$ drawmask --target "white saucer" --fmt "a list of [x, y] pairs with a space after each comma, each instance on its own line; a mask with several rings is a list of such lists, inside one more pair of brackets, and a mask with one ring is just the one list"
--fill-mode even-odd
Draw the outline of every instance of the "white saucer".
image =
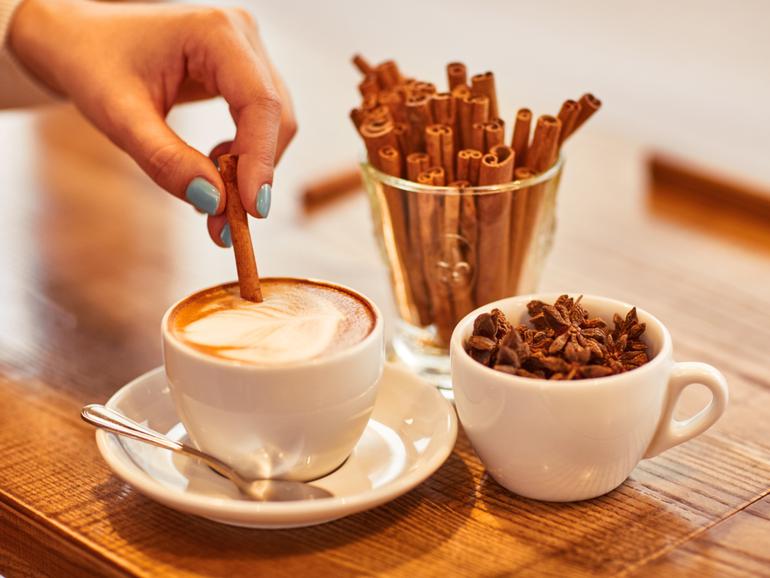
[[[169, 507], [227, 524], [259, 528], [282, 528], [307, 526], [323, 523], [378, 506], [408, 492], [435, 472], [449, 456], [455, 444], [457, 425], [454, 409], [435, 388], [404, 369], [387, 363], [373, 414], [361, 439], [346, 462], [338, 470], [312, 483], [331, 492], [335, 497], [303, 502], [253, 502], [243, 498], [234, 485], [197, 461], [175, 453], [101, 431], [96, 432], [97, 445], [106, 462], [117, 475], [145, 495]], [[116, 392], [106, 405], [176, 440], [187, 437], [176, 413], [162, 366], [141, 376]]]

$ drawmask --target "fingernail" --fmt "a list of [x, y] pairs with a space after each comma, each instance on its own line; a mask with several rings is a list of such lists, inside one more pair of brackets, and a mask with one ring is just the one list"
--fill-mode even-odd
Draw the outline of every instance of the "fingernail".
[[225, 224], [220, 234], [220, 239], [223, 245], [228, 248], [232, 247], [231, 230], [229, 224]]
[[261, 186], [256, 197], [256, 211], [259, 218], [266, 218], [269, 213], [271, 205], [271, 185], [266, 183]]
[[201, 177], [195, 177], [189, 184], [186, 190], [185, 197], [192, 205], [210, 215], [214, 215], [219, 204], [220, 194], [216, 187]]

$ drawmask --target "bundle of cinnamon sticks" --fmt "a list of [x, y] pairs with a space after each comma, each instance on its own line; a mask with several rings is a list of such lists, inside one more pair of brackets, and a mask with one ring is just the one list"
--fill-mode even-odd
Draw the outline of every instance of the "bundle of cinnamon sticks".
[[382, 173], [441, 189], [413, 188], [409, 191], [392, 184], [381, 186], [379, 202], [383, 237], [401, 315], [412, 324], [424, 327], [435, 323], [438, 345], [446, 345], [456, 322], [474, 308], [518, 292], [528, 254], [543, 218], [543, 202], [547, 181], [530, 187], [511, 187], [481, 193], [470, 188], [527, 180], [551, 168], [557, 161], [561, 147], [598, 109], [602, 103], [589, 93], [576, 100], [565, 100], [557, 116], [541, 115], [534, 124], [531, 110], [521, 107], [512, 120], [511, 138], [507, 140], [505, 120], [501, 117], [493, 72], [477, 74], [469, 78], [464, 63], [454, 62], [446, 65], [448, 92], [438, 92], [434, 84], [403, 76], [397, 64], [392, 59], [373, 66], [358, 54], [352, 61], [363, 75], [359, 88], [363, 100], [349, 115], [366, 146], [369, 163]]

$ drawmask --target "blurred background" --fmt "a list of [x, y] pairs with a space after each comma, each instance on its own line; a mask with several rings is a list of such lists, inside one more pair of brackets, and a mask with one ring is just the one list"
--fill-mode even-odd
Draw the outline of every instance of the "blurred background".
[[[355, 165], [363, 156], [363, 147], [347, 116], [358, 101], [359, 74], [349, 62], [357, 51], [374, 63], [393, 57], [405, 74], [445, 86], [445, 64], [452, 60], [464, 60], [470, 73], [495, 71], [502, 117], [509, 123], [518, 107], [528, 106], [537, 114], [556, 113], [563, 100], [591, 91], [604, 101], [602, 109], [566, 147], [567, 164], [559, 201], [559, 234], [543, 283], [544, 288], [611, 294], [644, 305], [645, 290], [626, 279], [613, 279], [611, 256], [599, 264], [580, 249], [603, 234], [603, 246], [617, 245], [624, 232], [609, 225], [615, 215], [636, 211], [653, 237], [648, 246], [618, 249], [617, 259], [635, 258], [647, 264], [663, 259], [667, 243], [688, 247], [693, 260], [669, 265], [675, 274], [686, 276], [688, 267], [701, 268], [712, 255], [746, 250], [766, 256], [770, 241], [760, 225], [747, 234], [739, 219], [725, 222], [721, 211], [689, 223], [687, 203], [661, 209], [646, 196], [646, 157], [652, 151], [669, 152], [753, 185], [760, 191], [770, 190], [770, 33], [770, 2], [751, 0], [728, 3], [709, 0], [614, 2], [609, 0], [559, 1], [325, 1], [283, 0], [279, 2], [237, 2], [253, 11], [271, 56], [291, 89], [301, 130], [277, 170], [271, 218], [251, 224], [261, 274], [314, 276], [349, 284], [372, 296], [389, 315], [393, 312], [387, 274], [377, 254], [366, 200], [361, 192], [336, 202], [334, 208], [307, 215], [300, 207], [302, 186]], [[235, 277], [232, 255], [209, 242], [202, 216], [157, 189], [124, 154], [113, 147], [65, 103], [40, 110], [0, 112], [3, 181], [12, 193], [7, 214], [37, 213], [39, 232], [50, 240], [42, 247], [18, 247], [14, 227], [24, 226], [22, 219], [4, 218], [0, 267], [17, 269], [17, 276], [0, 284], [5, 299], [23, 291], [17, 263], [24, 263], [34, 275], [48, 275], [55, 286], [76, 284], [80, 274], [77, 262], [54, 274], [48, 265], [57, 261], [57, 239], [77, 239], [83, 256], [107, 244], [115, 256], [101, 265], [105, 280], [163, 274], [163, 291], [139, 296], [127, 281], [125, 295], [118, 295], [132, 316], [145, 299], [148, 328], [167, 305], [190, 291]], [[185, 139], [204, 152], [235, 133], [223, 101], [177, 106], [168, 120]], [[81, 310], [96, 302], [101, 280], [92, 278], [82, 289], [78, 305], [50, 303], [34, 307]], [[567, 261], [586, 270], [602, 266], [603, 276], [565, 274], [559, 264]], [[732, 283], [752, 276], [752, 267], [768, 265], [766, 258], [731, 272]], [[6, 327], [29, 327], [19, 319], [30, 312], [4, 312]], [[601, 189], [607, 201], [588, 205], [581, 202], [588, 190]], [[724, 246], [711, 238], [716, 230], [727, 230], [731, 242]], [[174, 258], [166, 262], [152, 247], [166, 244]], [[72, 230], [88, 214], [89, 231]], [[673, 210], [683, 218], [671, 223]], [[696, 231], [683, 237], [682, 227]]]

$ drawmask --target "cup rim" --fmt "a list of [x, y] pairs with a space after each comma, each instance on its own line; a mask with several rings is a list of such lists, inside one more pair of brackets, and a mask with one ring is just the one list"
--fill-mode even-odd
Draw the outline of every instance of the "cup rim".
[[385, 184], [398, 189], [412, 192], [451, 195], [470, 194], [476, 196], [513, 191], [530, 187], [550, 180], [560, 172], [565, 162], [564, 154], [560, 154], [555, 163], [547, 170], [528, 179], [518, 180], [492, 185], [466, 187], [462, 189], [455, 187], [426, 185], [384, 173], [366, 161], [360, 163], [362, 170], [373, 174], [377, 179]]
[[[672, 357], [672, 340], [669, 330], [659, 319], [644, 309], [637, 306], [637, 313], [643, 322], [656, 324], [663, 338], [659, 350], [653, 358], [643, 365], [623, 373], [600, 377], [566, 381], [562, 380], [551, 380], [513, 375], [495, 370], [474, 360], [465, 350], [463, 343], [463, 335], [478, 315], [496, 308], [502, 309], [509, 303], [513, 301], [527, 302], [536, 299], [547, 302], [552, 301], [565, 293], [560, 291], [551, 293], [535, 293], [508, 297], [489, 303], [470, 312], [458, 322], [450, 340], [450, 351], [453, 358], [457, 355], [463, 356], [486, 375], [502, 380], [506, 386], [532, 387], [573, 388], [581, 386], [604, 385], [614, 385], [631, 375], [638, 376], [653, 372], [668, 359]], [[617, 307], [629, 310], [635, 306], [623, 301], [594, 294], [578, 292], [585, 299], [602, 301]], [[570, 292], [566, 295], [573, 296], [576, 292]]]
[[225, 360], [202, 352], [184, 343], [175, 337], [168, 327], [168, 320], [175, 308], [190, 297], [216, 288], [237, 285], [237, 280], [220, 283], [197, 290], [177, 300], [164, 313], [161, 323], [161, 332], [164, 342], [174, 347], [182, 353], [206, 362], [219, 366], [257, 372], [266, 372], [313, 368], [317, 368], [337, 362], [344, 358], [352, 356], [369, 347], [371, 342], [377, 339], [382, 332], [383, 318], [381, 311], [371, 299], [358, 291], [345, 285], [315, 278], [279, 276], [260, 278], [267, 281], [296, 281], [313, 283], [349, 293], [360, 299], [368, 305], [374, 314], [374, 324], [370, 332], [360, 341], [345, 349], [314, 358], [278, 364], [264, 365], [229, 359]]

